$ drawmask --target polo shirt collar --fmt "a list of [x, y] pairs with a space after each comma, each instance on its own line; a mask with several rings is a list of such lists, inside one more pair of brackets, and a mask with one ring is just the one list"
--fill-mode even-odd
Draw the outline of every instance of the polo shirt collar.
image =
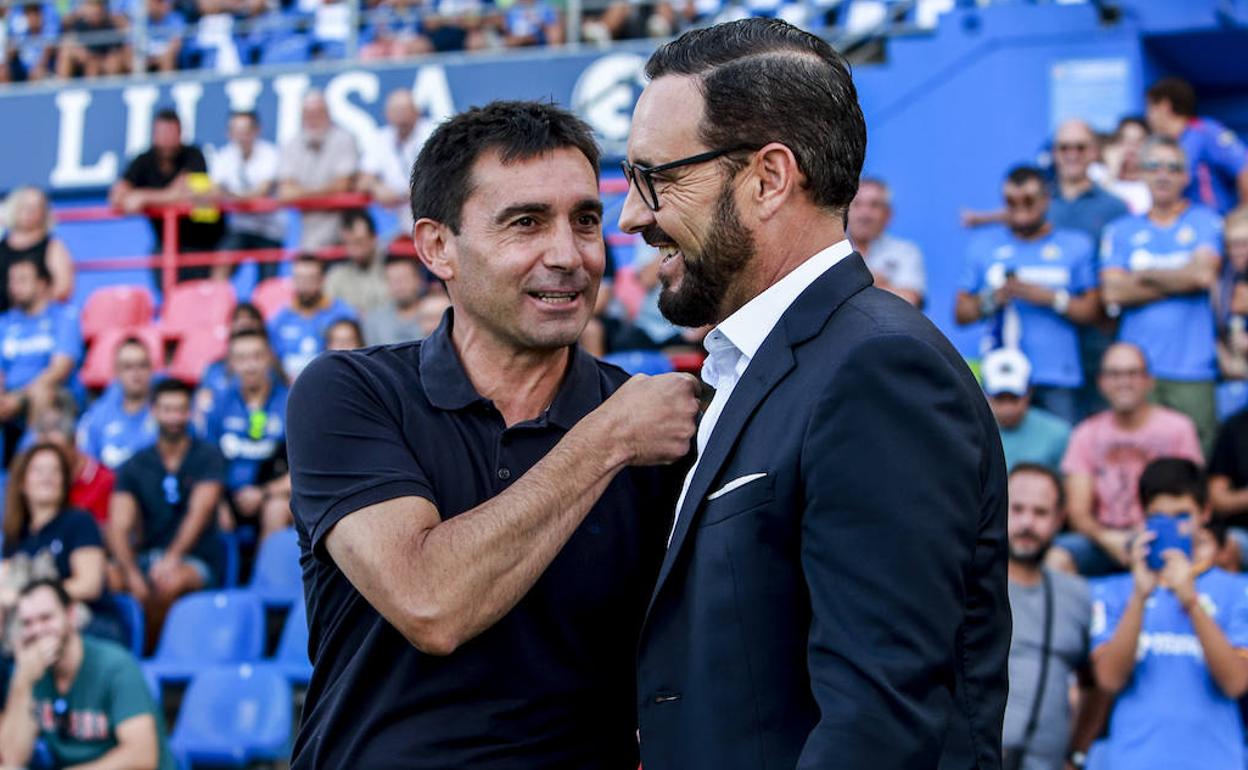
[[[475, 390], [454, 347], [452, 340], [453, 308], [447, 311], [440, 326], [421, 343], [419, 368], [421, 383], [430, 402], [436, 408], [448, 411], [460, 410], [474, 404], [490, 402]], [[549, 408], [543, 416], [528, 424], [542, 426], [548, 423], [567, 430], [603, 402], [603, 397], [596, 360], [578, 346], [573, 345], [568, 370]]]

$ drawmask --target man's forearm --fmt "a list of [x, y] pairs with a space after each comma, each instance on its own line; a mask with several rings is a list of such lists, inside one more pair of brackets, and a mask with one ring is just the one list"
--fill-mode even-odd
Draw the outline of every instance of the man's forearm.
[[34, 717], [33, 693], [30, 685], [23, 683], [15, 677], [10, 684], [4, 712], [4, 717], [0, 725], [0, 759], [5, 765], [21, 767], [26, 765], [30, 760], [38, 734], [39, 729]]
[[1136, 275], [1142, 283], [1166, 295], [1188, 294], [1206, 291], [1210, 288], [1211, 283], [1207, 270], [1198, 265], [1193, 264], [1182, 268], [1174, 269], [1157, 269], [1137, 271]]
[[1099, 686], [1112, 693], [1118, 693], [1126, 686], [1133, 674], [1139, 637], [1142, 625], [1144, 600], [1137, 594], [1133, 593], [1111, 639], [1096, 651], [1093, 661], [1094, 670]]
[[1236, 651], [1214, 619], [1209, 616], [1198, 601], [1192, 601], [1191, 606], [1186, 608], [1188, 615], [1204, 653], [1205, 661], [1214, 680], [1222, 691], [1230, 698], [1239, 699], [1248, 689], [1248, 661]]
[[1073, 725], [1069, 748], [1074, 751], [1086, 752], [1101, 733], [1110, 708], [1113, 702], [1112, 696], [1095, 686], [1079, 687], [1079, 697], [1073, 718]]
[[1248, 512], [1248, 488], [1236, 490], [1226, 489], [1212, 489], [1210, 497], [1214, 512], [1219, 515], [1228, 516]]
[[1122, 306], [1136, 306], [1163, 299], [1166, 295], [1163, 291], [1138, 279], [1136, 274], [1124, 274], [1111, 278], [1106, 278], [1103, 283], [1102, 294], [1104, 303]]

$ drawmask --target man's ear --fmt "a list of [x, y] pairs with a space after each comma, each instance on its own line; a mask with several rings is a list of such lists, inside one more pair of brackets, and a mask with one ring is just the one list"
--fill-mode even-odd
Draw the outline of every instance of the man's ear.
[[760, 220], [767, 220], [780, 210], [791, 197], [800, 191], [804, 177], [798, 166], [796, 158], [791, 149], [782, 143], [774, 142], [764, 146], [756, 153], [749, 172], [754, 175], [749, 191]]
[[442, 223], [428, 218], [423, 218], [415, 222], [413, 229], [413, 243], [417, 256], [429, 272], [445, 283], [454, 279], [456, 266], [454, 247], [451, 241], [453, 237], [449, 227]]

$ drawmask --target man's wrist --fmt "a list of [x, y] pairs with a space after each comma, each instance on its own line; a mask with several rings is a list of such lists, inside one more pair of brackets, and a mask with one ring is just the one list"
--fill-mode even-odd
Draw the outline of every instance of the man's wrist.
[[1058, 315], [1065, 316], [1069, 308], [1071, 297], [1069, 291], [1063, 289], [1059, 289], [1054, 292], [1054, 296], [1051, 305], [1052, 308]]
[[1000, 306], [996, 299], [994, 290], [990, 288], [985, 288], [979, 292], [978, 297], [979, 305], [979, 309], [981, 317], [987, 317], [992, 315], [998, 310]]

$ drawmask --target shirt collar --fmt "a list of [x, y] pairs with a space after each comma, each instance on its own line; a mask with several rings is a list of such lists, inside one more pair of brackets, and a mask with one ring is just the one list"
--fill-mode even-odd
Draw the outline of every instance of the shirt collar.
[[[474, 404], [490, 403], [475, 390], [452, 343], [453, 308], [447, 311], [440, 326], [421, 343], [419, 368], [421, 383], [430, 402], [434, 407], [448, 411], [460, 410]], [[603, 401], [604, 397], [600, 383], [598, 366], [592, 357], [578, 346], [573, 345], [569, 367], [549, 408], [537, 420], [521, 424], [542, 427], [549, 423], [568, 430]]]
[[[849, 239], [843, 239], [812, 256], [780, 280], [752, 299], [718, 325], [712, 333], [718, 332], [748, 359], [753, 359], [765, 340], [788, 308], [816, 279], [854, 251]], [[714, 352], [708, 344], [708, 352]]]

